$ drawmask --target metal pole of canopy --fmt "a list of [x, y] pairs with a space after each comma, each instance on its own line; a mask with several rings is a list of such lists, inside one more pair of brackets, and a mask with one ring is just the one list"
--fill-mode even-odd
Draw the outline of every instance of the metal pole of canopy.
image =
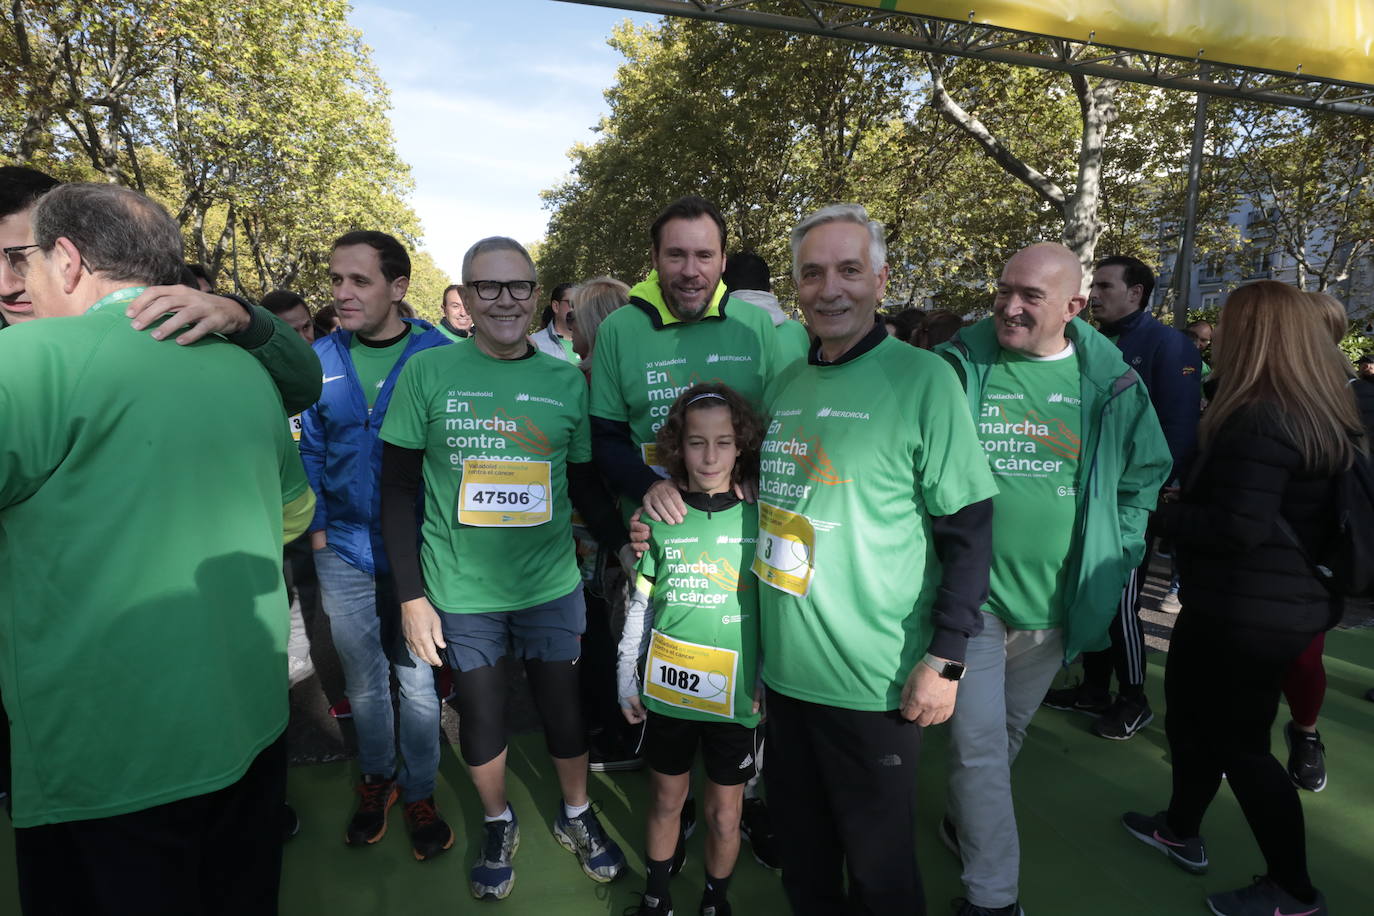
[[1174, 270], [1175, 292], [1173, 323], [1175, 327], [1181, 330], [1186, 326], [1188, 305], [1191, 292], [1200, 177], [1205, 140], [1209, 95], [1198, 92], [1192, 146], [1189, 164], [1182, 243]]

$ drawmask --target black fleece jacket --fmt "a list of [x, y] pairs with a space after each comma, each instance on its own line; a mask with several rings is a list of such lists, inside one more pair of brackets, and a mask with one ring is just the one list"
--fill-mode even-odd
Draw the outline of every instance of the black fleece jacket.
[[1278, 406], [1264, 405], [1236, 411], [1196, 462], [1180, 502], [1161, 505], [1154, 520], [1162, 536], [1172, 539], [1178, 547], [1183, 613], [1201, 615], [1263, 630], [1317, 634], [1335, 624], [1341, 612], [1340, 602], [1333, 602], [1304, 557], [1276, 525], [1281, 513], [1310, 554], [1320, 551], [1335, 522], [1335, 477], [1328, 473], [1303, 470], [1300, 452], [1278, 429]]

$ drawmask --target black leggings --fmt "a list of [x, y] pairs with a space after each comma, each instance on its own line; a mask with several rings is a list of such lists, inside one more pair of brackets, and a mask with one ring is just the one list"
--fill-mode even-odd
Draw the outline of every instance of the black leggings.
[[1268, 877], [1299, 900], [1309, 900], [1314, 892], [1307, 872], [1303, 813], [1298, 794], [1283, 766], [1270, 752], [1270, 738], [1285, 675], [1293, 661], [1311, 644], [1314, 634], [1265, 631], [1208, 618], [1185, 607], [1173, 630], [1165, 671], [1166, 729], [1172, 762], [1173, 792], [1168, 811], [1168, 826], [1182, 837], [1200, 836], [1202, 819], [1224, 775], [1245, 816], [1266, 861]]
[[[500, 663], [456, 673], [459, 717], [459, 747], [464, 760], [469, 766], [480, 766], [496, 758], [506, 747], [506, 680], [503, 667]], [[580, 705], [578, 660], [550, 662], [528, 659], [523, 663], [534, 700], [544, 726], [547, 749], [552, 757], [560, 759], [574, 758], [586, 753], [587, 748]]]

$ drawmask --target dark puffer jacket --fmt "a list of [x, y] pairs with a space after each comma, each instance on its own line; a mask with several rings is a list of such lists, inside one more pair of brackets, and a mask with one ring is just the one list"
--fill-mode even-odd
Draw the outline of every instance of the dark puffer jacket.
[[1268, 405], [1240, 410], [1222, 427], [1194, 470], [1179, 502], [1162, 505], [1155, 516], [1161, 534], [1178, 544], [1184, 613], [1203, 615], [1265, 630], [1316, 634], [1338, 621], [1342, 605], [1334, 603], [1304, 558], [1276, 524], [1281, 512], [1309, 552], [1317, 552], [1334, 525], [1335, 477], [1303, 470], [1300, 452], [1277, 428], [1278, 408]]

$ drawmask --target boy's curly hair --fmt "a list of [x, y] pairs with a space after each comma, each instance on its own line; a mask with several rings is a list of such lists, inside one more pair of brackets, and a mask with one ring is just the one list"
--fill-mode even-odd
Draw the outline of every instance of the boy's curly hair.
[[732, 483], [758, 479], [760, 448], [767, 429], [767, 419], [752, 408], [740, 394], [722, 383], [704, 383], [692, 386], [678, 397], [670, 409], [668, 416], [656, 435], [659, 463], [675, 482], [687, 483], [687, 474], [682, 452], [682, 443], [688, 412], [723, 405], [730, 409], [737, 447], [741, 450], [732, 472]]

